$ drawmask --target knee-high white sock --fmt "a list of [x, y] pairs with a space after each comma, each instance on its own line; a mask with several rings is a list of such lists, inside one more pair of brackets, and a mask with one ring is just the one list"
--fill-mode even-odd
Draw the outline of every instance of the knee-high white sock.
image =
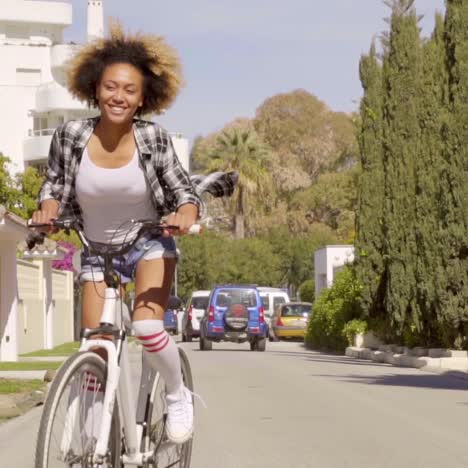
[[133, 322], [133, 327], [136, 336], [142, 344], [149, 361], [152, 366], [159, 371], [166, 384], [167, 392], [169, 394], [177, 392], [183, 383], [182, 378], [179, 353], [175, 343], [164, 329], [163, 320], [141, 320]]

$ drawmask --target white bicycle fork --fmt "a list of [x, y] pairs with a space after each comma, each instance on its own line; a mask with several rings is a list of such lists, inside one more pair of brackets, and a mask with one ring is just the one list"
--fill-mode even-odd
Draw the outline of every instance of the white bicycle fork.
[[[139, 449], [142, 439], [143, 427], [136, 422], [136, 408], [134, 396], [132, 392], [132, 381], [130, 373], [130, 366], [126, 339], [122, 343], [119, 365], [119, 358], [115, 344], [109, 340], [97, 339], [84, 340], [83, 338], [79, 351], [89, 351], [93, 348], [99, 347], [105, 349], [107, 353], [107, 377], [99, 433], [93, 457], [93, 463], [97, 465], [102, 464], [107, 452], [115, 399], [117, 395], [119, 406], [120, 416], [125, 432], [125, 438], [126, 452], [122, 460], [123, 464], [136, 465], [141, 465], [152, 457], [152, 451], [142, 453]], [[118, 290], [113, 288], [106, 288], [101, 323], [123, 327], [117, 309], [120, 299]], [[78, 398], [72, 398], [67, 413], [64, 433], [62, 437], [61, 449], [63, 454], [67, 453], [71, 447], [73, 436], [73, 432], [79, 417], [79, 403]]]

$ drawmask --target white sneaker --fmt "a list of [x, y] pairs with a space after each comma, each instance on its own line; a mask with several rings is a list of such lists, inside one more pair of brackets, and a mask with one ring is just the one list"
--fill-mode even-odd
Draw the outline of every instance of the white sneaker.
[[177, 444], [182, 444], [191, 438], [193, 434], [194, 424], [194, 419], [193, 398], [191, 392], [184, 386], [182, 386], [177, 392], [166, 395], [166, 399], [168, 412], [166, 424], [166, 434], [169, 440]]

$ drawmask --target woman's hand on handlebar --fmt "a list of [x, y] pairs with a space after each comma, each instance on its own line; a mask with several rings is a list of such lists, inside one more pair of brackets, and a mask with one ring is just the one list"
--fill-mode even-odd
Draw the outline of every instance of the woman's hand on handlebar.
[[39, 230], [45, 232], [52, 232], [56, 230], [53, 226], [53, 222], [58, 216], [59, 203], [55, 200], [44, 200], [41, 204], [41, 209], [36, 211], [32, 214], [31, 221], [32, 224], [45, 224], [50, 225], [50, 227], [36, 228]]
[[175, 232], [171, 231], [173, 230], [165, 229], [162, 236], [167, 237], [172, 234], [183, 235], [188, 233], [190, 228], [196, 222], [198, 215], [198, 208], [196, 205], [189, 203], [183, 205], [178, 208], [176, 213], [172, 213], [165, 219], [165, 224], [173, 226], [178, 226], [178, 230]]

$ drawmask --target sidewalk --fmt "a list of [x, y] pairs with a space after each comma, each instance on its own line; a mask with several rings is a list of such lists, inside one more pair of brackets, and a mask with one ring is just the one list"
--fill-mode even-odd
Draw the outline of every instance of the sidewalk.
[[[34, 407], [43, 404], [46, 392], [44, 391], [33, 391], [28, 392], [4, 394], [0, 394], [0, 425], [2, 420], [15, 417], [25, 413]], [[0, 379], [23, 380], [39, 380], [49, 382], [55, 377], [56, 370], [4, 370], [0, 372]], [[37, 356], [33, 357], [20, 357], [18, 362], [61, 362], [66, 360], [69, 356]], [[134, 342], [128, 342], [130, 354], [141, 352], [141, 344]]]
[[378, 349], [374, 349], [362, 347], [347, 347], [345, 355], [356, 359], [367, 360], [380, 363], [386, 363], [394, 366], [403, 367], [410, 367], [419, 369], [423, 371], [440, 374], [447, 374], [456, 377], [468, 380], [468, 351], [462, 351], [441, 349], [409, 348], [392, 345], [381, 345]]
[[[9, 419], [24, 414], [32, 408], [36, 406], [41, 405], [44, 401], [46, 391], [33, 390], [35, 391], [30, 391], [14, 393], [0, 394], [0, 422], [4, 419]], [[50, 381], [55, 374], [56, 370], [2, 370], [0, 373], [0, 379], [17, 380], [31, 380]], [[44, 356], [42, 357], [20, 357], [18, 362], [63, 362], [68, 356]]]

